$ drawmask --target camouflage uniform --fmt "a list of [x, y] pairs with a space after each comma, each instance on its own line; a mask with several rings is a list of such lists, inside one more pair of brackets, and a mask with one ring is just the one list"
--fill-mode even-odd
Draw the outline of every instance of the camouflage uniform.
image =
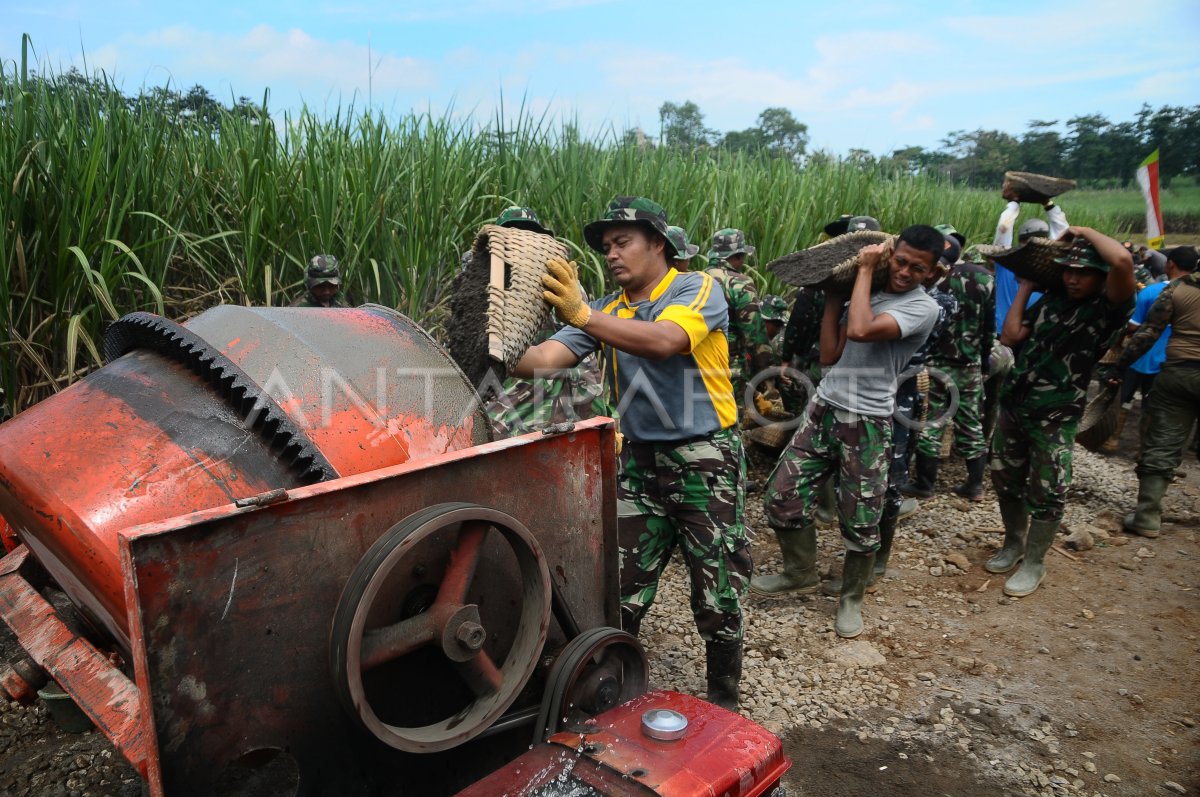
[[[348, 307], [340, 290], [340, 268], [337, 258], [331, 255], [315, 255], [307, 266], [305, 279], [306, 291], [302, 296], [296, 298], [289, 306], [293, 307], [322, 307], [341, 308]], [[326, 303], [321, 302], [312, 292], [313, 288], [324, 284], [331, 284], [338, 287], [338, 292]]]
[[883, 511], [892, 433], [892, 417], [860, 415], [816, 401], [810, 404], [802, 424], [783, 453], [770, 479], [765, 507], [769, 524], [776, 529], [801, 529], [807, 523], [816, 504], [819, 485], [832, 473], [838, 481], [838, 513], [843, 540], [849, 550], [867, 552], [879, 549], [879, 521]]
[[1103, 290], [1090, 298], [1076, 301], [1057, 290], [1048, 292], [1025, 311], [1023, 324], [1034, 329], [1020, 348], [1012, 370], [1000, 393], [1000, 419], [992, 441], [990, 467], [994, 487], [1000, 499], [1024, 500], [1032, 518], [1045, 521], [1060, 521], [1064, 510], [1067, 489], [1071, 481], [1072, 448], [1094, 366], [1119, 337], [1133, 311], [1133, 297], [1118, 306], [1110, 305]]
[[[602, 416], [616, 417], [617, 413], [607, 399], [597, 358], [590, 356], [583, 359], [578, 366], [549, 378], [536, 377], [529, 379], [510, 377], [504, 381], [504, 393], [489, 400], [485, 408], [497, 438], [506, 438], [534, 431], [547, 425]], [[557, 329], [549, 328], [542, 331], [534, 343], [546, 341]]]
[[753, 255], [755, 248], [745, 243], [744, 233], [735, 229], [723, 229], [714, 235], [705, 271], [721, 284], [729, 309], [729, 360], [735, 399], [740, 407], [744, 407], [746, 388], [749, 378], [772, 365], [772, 351], [761, 316], [757, 294], [752, 281], [729, 265], [726, 259], [737, 254]]
[[[690, 351], [660, 360], [644, 359], [599, 342], [572, 326], [554, 336], [577, 355], [603, 349], [606, 379], [615, 399], [620, 398], [624, 441], [618, 484], [618, 532], [621, 566], [620, 583], [622, 626], [635, 635], [657, 592], [658, 580], [675, 547], [679, 545], [691, 579], [691, 607], [699, 632], [705, 643], [711, 697], [715, 677], [740, 677], [743, 622], [739, 599], [749, 579], [751, 560], [743, 522], [745, 470], [740, 438], [733, 428], [738, 419], [728, 375], [728, 306], [708, 274], [669, 270], [650, 299], [630, 304], [623, 290], [589, 303], [593, 312], [652, 322], [660, 318], [679, 324], [694, 342]], [[603, 219], [584, 227], [585, 241], [599, 252], [607, 225], [637, 223], [669, 238], [668, 260], [681, 254], [669, 234], [665, 209], [646, 198], [619, 197], [611, 203]], [[674, 382], [677, 373], [684, 382], [656, 390], [636, 389], [636, 380]]]
[[[968, 263], [956, 265], [940, 286], [940, 291], [956, 297], [958, 306], [949, 321], [946, 334], [939, 336], [927, 360], [931, 370], [941, 371], [958, 389], [958, 407], [952, 417], [928, 427], [918, 434], [918, 451], [923, 456], [940, 457], [942, 430], [947, 422], [953, 421], [955, 453], [967, 461], [982, 456], [988, 451], [982, 423], [983, 378], [994, 338], [994, 312], [992, 305], [993, 277], [983, 267]], [[931, 378], [929, 402], [929, 419], [939, 420], [950, 411], [950, 398], [948, 388], [935, 373]]]
[[743, 632], [739, 602], [751, 572], [751, 560], [743, 522], [745, 470], [739, 435], [726, 428], [709, 439], [681, 444], [628, 443], [622, 448], [617, 510], [620, 521], [623, 626], [635, 630], [656, 596], [659, 578], [677, 544], [690, 576], [692, 609], [700, 636], [706, 640], [741, 640]]
[[[780, 355], [782, 361], [806, 376], [814, 387], [820, 383], [823, 368], [820, 364], [820, 323], [824, 311], [825, 295], [823, 290], [807, 287], [798, 289], [784, 332]], [[780, 387], [785, 409], [798, 415], [810, 397], [805, 395], [804, 386], [794, 383]]]

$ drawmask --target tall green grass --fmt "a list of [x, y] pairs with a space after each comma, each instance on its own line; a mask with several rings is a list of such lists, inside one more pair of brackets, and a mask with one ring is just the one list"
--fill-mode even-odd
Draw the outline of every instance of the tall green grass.
[[[782, 160], [728, 153], [696, 154], [628, 144], [618, 132], [586, 139], [574, 125], [535, 117], [522, 108], [481, 125], [413, 112], [395, 119], [350, 108], [324, 118], [305, 111], [274, 119], [264, 105], [257, 119], [229, 115], [214, 132], [128, 102], [108, 79], [88, 85], [47, 74], [34, 81], [31, 47], [26, 39], [19, 62], [0, 65], [0, 173], [6, 176], [0, 214], [0, 377], [15, 408], [28, 406], [98, 364], [97, 350], [104, 324], [137, 309], [183, 319], [217, 302], [283, 305], [302, 289], [303, 265], [313, 253], [333, 252], [344, 264], [346, 290], [352, 302], [372, 301], [395, 307], [437, 332], [445, 323], [448, 294], [460, 257], [478, 228], [509, 204], [529, 205], [575, 249], [592, 294], [605, 291], [603, 261], [582, 245], [582, 229], [617, 194], [641, 194], [657, 199], [702, 247], [714, 230], [732, 225], [744, 229], [760, 254], [750, 271], [765, 291], [783, 289], [761, 266], [770, 259], [816, 242], [824, 222], [843, 212], [874, 214], [888, 230], [919, 222], [950, 222], [975, 241], [988, 240], [1002, 203], [999, 197], [825, 159], [800, 169]], [[1071, 221], [1105, 227], [1104, 213], [1080, 212]]]

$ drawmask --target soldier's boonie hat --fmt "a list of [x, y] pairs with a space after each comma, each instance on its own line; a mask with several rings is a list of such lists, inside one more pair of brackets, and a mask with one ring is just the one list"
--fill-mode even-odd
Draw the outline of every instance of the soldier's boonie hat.
[[1069, 252], [1054, 261], [1069, 268], [1089, 268], [1098, 270], [1104, 273], [1108, 273], [1111, 265], [1101, 257], [1093, 245], [1084, 238], [1080, 237], [1073, 242]]
[[585, 240], [595, 251], [603, 253], [602, 242], [604, 232], [614, 226], [634, 224], [659, 233], [667, 239], [668, 249], [664, 254], [670, 259], [681, 256], [668, 234], [668, 219], [665, 209], [657, 203], [645, 197], [625, 196], [618, 196], [611, 201], [603, 217], [586, 225], [583, 231]]
[[952, 266], [957, 263], [961, 253], [961, 246], [958, 240], [953, 236], [944, 234], [944, 248], [939, 261], [948, 266]]
[[1018, 240], [1022, 241], [1032, 237], [1049, 237], [1050, 232], [1048, 224], [1044, 221], [1040, 219], [1030, 219], [1023, 223], [1019, 229], [1018, 234]]
[[959, 232], [951, 224], [938, 224], [933, 227], [945, 236], [953, 237], [958, 243], [960, 248], [966, 246], [966, 236]]
[[823, 229], [824, 233], [831, 238], [843, 234], [847, 231], [847, 224], [853, 216], [850, 214], [843, 214], [836, 219], [826, 224]]
[[740, 230], [733, 228], [725, 228], [714, 234], [709, 252], [707, 253], [707, 257], [710, 262], [724, 260], [737, 254], [742, 254], [749, 256], [755, 253], [755, 247], [747, 244], [744, 233]]
[[337, 258], [331, 255], [320, 254], [313, 257], [309, 262], [306, 272], [306, 283], [310, 288], [324, 283], [340, 286], [340, 270]]
[[497, 226], [523, 229], [547, 235], [553, 236], [553, 230], [543, 226], [535, 212], [531, 208], [516, 206], [509, 206], [497, 218], [495, 223]]
[[675, 259], [682, 260], [687, 260], [697, 254], [699, 250], [698, 246], [687, 241], [686, 231], [681, 227], [672, 225], [668, 227], [667, 239], [674, 247], [676, 251], [677, 255]]
[[787, 303], [783, 298], [777, 295], [765, 295], [760, 303], [760, 315], [764, 321], [771, 321], [784, 322], [787, 314]]

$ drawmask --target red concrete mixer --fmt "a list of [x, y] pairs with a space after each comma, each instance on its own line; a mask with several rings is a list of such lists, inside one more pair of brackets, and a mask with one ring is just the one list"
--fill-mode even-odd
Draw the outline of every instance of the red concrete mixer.
[[[685, 745], [633, 740], [632, 708], [612, 713], [647, 691], [647, 659], [637, 639], [618, 630], [614, 432], [611, 419], [597, 419], [494, 442], [475, 390], [444, 351], [419, 327], [390, 309], [370, 305], [354, 309], [213, 308], [184, 325], [139, 312], [112, 324], [104, 339], [105, 367], [0, 426], [0, 537], [9, 553], [0, 560], [0, 614], [28, 656], [0, 670], [0, 685], [18, 699], [30, 697], [46, 676], [55, 679], [147, 781], [151, 795], [290, 794], [452, 794], [550, 739], [559, 753], [597, 730], [595, 717], [609, 717], [615, 736], [591, 766], [612, 789], [588, 794], [710, 794], [710, 783], [738, 782], [737, 794], [768, 794], [787, 765], [777, 738], [728, 712], [662, 692], [653, 699], [691, 715], [696, 731]], [[748, 742], [722, 764], [713, 751], [734, 735]]]

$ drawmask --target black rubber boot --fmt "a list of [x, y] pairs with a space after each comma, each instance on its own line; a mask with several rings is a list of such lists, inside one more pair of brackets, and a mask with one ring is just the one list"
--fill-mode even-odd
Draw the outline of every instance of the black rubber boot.
[[800, 529], [774, 529], [780, 546], [784, 564], [782, 573], [751, 577], [750, 590], [756, 594], [766, 596], [778, 596], [790, 593], [802, 594], [815, 592], [819, 586], [820, 580], [816, 565], [816, 527], [810, 524]]
[[846, 551], [843, 569], [842, 589], [835, 622], [835, 631], [841, 638], [854, 638], [860, 635], [864, 628], [861, 612], [866, 586], [874, 568], [875, 552], [867, 553]]
[[901, 486], [900, 491], [907, 496], [919, 498], [931, 498], [935, 493], [936, 483], [939, 466], [939, 458], [917, 454], [915, 467], [917, 474], [916, 480]]
[[1029, 515], [1023, 499], [1017, 499], [1000, 497], [998, 502], [1005, 530], [1005, 535], [1002, 549], [985, 562], [984, 569], [988, 572], [998, 574], [1008, 572], [1020, 561], [1024, 553], [1029, 524]]
[[739, 685], [742, 672], [742, 656], [743, 646], [741, 640], [735, 641], [706, 641], [706, 652], [707, 698], [709, 702], [732, 711], [737, 711], [739, 699]]
[[967, 479], [963, 484], [952, 488], [953, 493], [973, 502], [981, 502], [984, 494], [984, 478], [987, 466], [987, 455], [982, 455], [965, 462], [967, 473]]
[[1013, 597], [1024, 597], [1035, 591], [1043, 580], [1045, 572], [1044, 558], [1054, 540], [1059, 527], [1059, 521], [1033, 520], [1030, 524], [1024, 554], [1020, 568], [1006, 580], [1003, 590], [1004, 594]]

